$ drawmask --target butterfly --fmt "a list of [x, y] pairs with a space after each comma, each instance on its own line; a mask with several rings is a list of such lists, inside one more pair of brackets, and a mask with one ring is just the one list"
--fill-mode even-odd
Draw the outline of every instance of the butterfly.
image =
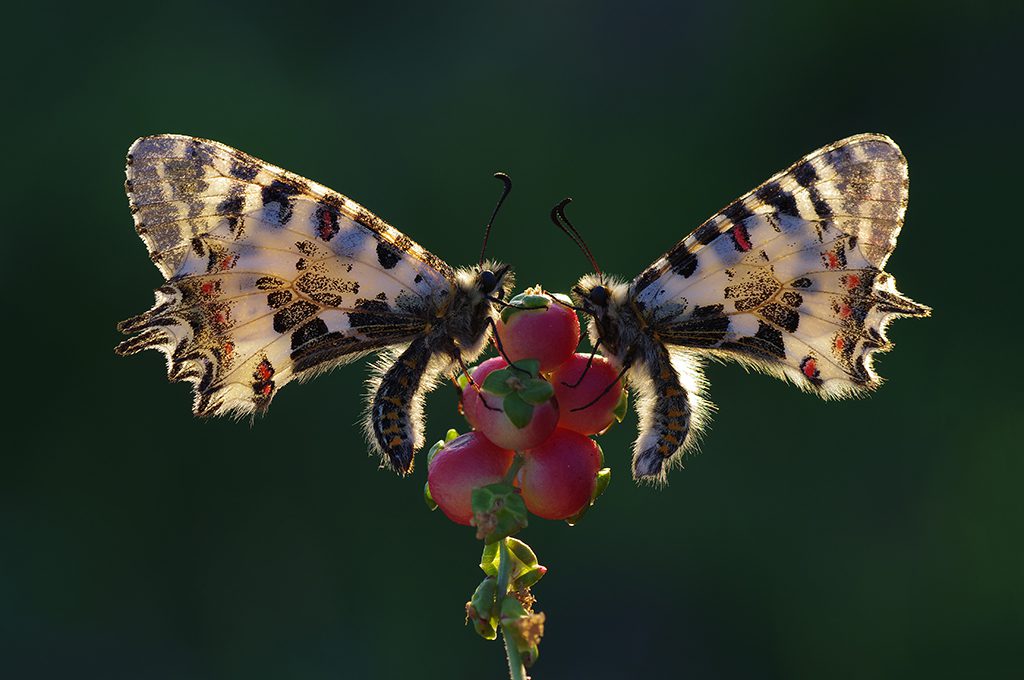
[[[158, 135], [138, 139], [128, 151], [126, 188], [137, 231], [166, 282], [156, 290], [153, 308], [118, 325], [129, 337], [115, 348], [123, 356], [154, 348], [166, 355], [169, 380], [191, 382], [194, 393], [193, 412], [199, 416], [261, 413], [284, 385], [293, 380], [305, 380], [370, 353], [381, 353], [369, 383], [371, 395], [365, 421], [368, 439], [387, 464], [404, 475], [412, 470], [414, 452], [423, 445], [422, 399], [445, 372], [478, 356], [493, 329], [497, 304], [512, 291], [513, 275], [509, 266], [481, 259], [479, 265], [457, 270], [354, 201], [323, 186], [217, 142], [181, 135]], [[507, 181], [495, 214], [512, 185]]]
[[894, 249], [907, 206], [908, 168], [900, 148], [885, 135], [862, 133], [816, 150], [714, 215], [628, 283], [603, 274], [564, 212], [565, 200], [552, 211], [552, 220], [578, 243], [590, 259], [596, 273], [582, 277], [573, 289], [574, 300], [589, 316], [590, 339], [616, 362], [635, 394], [641, 432], [633, 447], [634, 478], [664, 482], [668, 468], [681, 463], [684, 454], [694, 448], [710, 412], [701, 364], [704, 358], [729, 360], [782, 379], [826, 399], [856, 396], [877, 388], [882, 383], [872, 366], [873, 354], [892, 349], [885, 327], [896, 317], [927, 317], [931, 310], [901, 294], [883, 267]]

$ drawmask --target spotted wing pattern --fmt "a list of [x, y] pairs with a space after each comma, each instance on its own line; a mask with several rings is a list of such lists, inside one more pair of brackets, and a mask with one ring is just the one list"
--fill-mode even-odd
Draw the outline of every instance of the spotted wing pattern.
[[130, 337], [116, 348], [123, 355], [156, 348], [167, 356], [169, 379], [191, 381], [195, 394], [193, 409], [197, 415], [243, 414], [264, 410], [278, 390], [291, 379], [309, 377], [371, 351], [420, 337], [431, 320], [428, 316], [452, 294], [453, 269], [357, 203], [322, 186], [219, 143], [185, 136], [163, 135], [138, 139], [129, 150], [126, 187], [138, 232], [167, 282], [157, 290], [152, 309], [119, 325]]
[[883, 270], [901, 228], [907, 204], [908, 166], [897, 145], [885, 136], [872, 134], [850, 137], [812, 153], [713, 216], [630, 283], [630, 298], [665, 344], [704, 350], [789, 380], [824, 397], [842, 397], [876, 387], [881, 381], [872, 368], [872, 354], [891, 349], [884, 330], [891, 319], [901, 316], [925, 316], [931, 311], [897, 292], [893, 277]]

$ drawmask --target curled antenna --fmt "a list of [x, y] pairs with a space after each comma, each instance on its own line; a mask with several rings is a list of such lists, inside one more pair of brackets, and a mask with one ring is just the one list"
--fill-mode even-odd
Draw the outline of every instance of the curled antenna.
[[493, 176], [503, 182], [504, 188], [488, 223], [487, 224], [484, 237], [479, 261], [479, 265], [483, 264], [490, 232], [495, 218], [504, 201], [511, 191], [512, 187], [512, 183], [510, 178], [505, 172], [496, 172]]
[[564, 210], [566, 205], [570, 203], [572, 199], [567, 197], [552, 208], [550, 215], [552, 222], [568, 236], [580, 249], [587, 258], [595, 272], [599, 275], [602, 273], [591, 251], [577, 230], [565, 214]]

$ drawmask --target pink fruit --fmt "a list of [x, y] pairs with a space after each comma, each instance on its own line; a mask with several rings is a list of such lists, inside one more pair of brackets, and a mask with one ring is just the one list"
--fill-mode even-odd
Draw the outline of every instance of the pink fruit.
[[504, 397], [495, 396], [484, 390], [483, 397], [490, 408], [478, 403], [473, 416], [477, 430], [497, 445], [504, 448], [515, 450], [523, 450], [537, 445], [544, 441], [556, 429], [559, 418], [559, 409], [557, 403], [553, 398], [532, 407], [532, 412], [528, 417], [528, 422], [522, 427], [518, 427], [505, 411], [507, 400], [518, 399], [514, 394]]
[[428, 485], [431, 497], [450, 520], [468, 526], [473, 515], [471, 499], [473, 489], [501, 482], [511, 465], [514, 455], [513, 451], [501, 449], [479, 433], [470, 432], [453, 439], [437, 452], [428, 464]]
[[[623, 395], [622, 381], [617, 380], [618, 370], [605, 357], [595, 356], [588, 370], [586, 366], [590, 355], [576, 353], [550, 376], [560, 408], [559, 427], [569, 429], [585, 435], [602, 433], [618, 418], [622, 417], [620, 406]], [[613, 382], [614, 386], [598, 399], [600, 394]], [[588, 406], [596, 398], [596, 402]]]
[[516, 480], [528, 510], [539, 517], [558, 520], [572, 517], [589, 505], [596, 485], [597, 475], [601, 467], [601, 454], [597, 443], [588, 437], [570, 430], [559, 428], [548, 438], [537, 446], [524, 452], [524, 463], [517, 476]]
[[528, 291], [511, 299], [509, 304], [528, 308], [506, 307], [497, 323], [497, 332], [506, 356], [514, 362], [524, 359], [537, 359], [540, 363], [540, 371], [546, 373], [554, 370], [572, 355], [579, 343], [580, 337], [580, 323], [575, 311], [554, 300], [551, 295], [537, 291]]

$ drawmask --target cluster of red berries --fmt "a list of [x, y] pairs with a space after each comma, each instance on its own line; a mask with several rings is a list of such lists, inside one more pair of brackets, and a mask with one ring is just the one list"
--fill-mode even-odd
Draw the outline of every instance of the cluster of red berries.
[[[455, 522], [469, 526], [474, 516], [471, 500], [473, 489], [511, 480], [529, 512], [541, 518], [576, 521], [606, 488], [611, 472], [603, 466], [603, 452], [591, 435], [601, 434], [626, 412], [626, 394], [614, 368], [604, 357], [575, 353], [580, 340], [580, 322], [567, 297], [532, 289], [511, 299], [496, 325], [502, 355], [483, 361], [460, 379], [462, 412], [474, 431], [438, 442], [428, 455], [427, 498]], [[520, 455], [513, 477], [508, 479], [517, 451]]]

